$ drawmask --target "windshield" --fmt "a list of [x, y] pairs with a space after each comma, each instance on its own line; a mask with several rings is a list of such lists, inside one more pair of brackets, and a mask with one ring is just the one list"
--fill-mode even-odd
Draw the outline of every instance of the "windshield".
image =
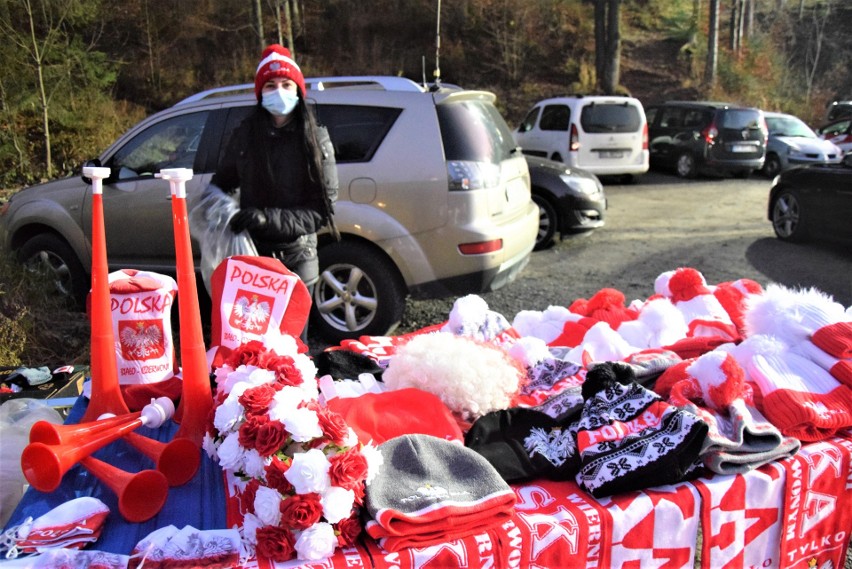
[[793, 137], [818, 138], [812, 129], [799, 119], [794, 117], [766, 117], [767, 124], [770, 136], [784, 136]]

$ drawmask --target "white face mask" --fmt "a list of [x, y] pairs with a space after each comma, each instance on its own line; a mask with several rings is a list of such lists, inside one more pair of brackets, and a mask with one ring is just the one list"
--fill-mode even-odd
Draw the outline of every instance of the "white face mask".
[[298, 103], [298, 95], [294, 92], [281, 89], [277, 89], [273, 91], [267, 91], [262, 93], [262, 105], [267, 111], [276, 116], [287, 116], [293, 111]]

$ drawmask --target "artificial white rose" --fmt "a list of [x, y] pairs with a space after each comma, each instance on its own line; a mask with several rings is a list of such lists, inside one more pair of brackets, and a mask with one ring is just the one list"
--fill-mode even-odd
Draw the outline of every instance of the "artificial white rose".
[[264, 459], [256, 449], [250, 449], [245, 451], [244, 460], [244, 472], [248, 475], [254, 478], [260, 478], [264, 476], [266, 466], [270, 460]]
[[321, 503], [323, 507], [323, 516], [329, 523], [333, 524], [347, 518], [351, 515], [355, 497], [354, 491], [340, 487], [332, 486], [321, 496]]
[[295, 542], [295, 547], [298, 559], [317, 561], [331, 556], [334, 552], [337, 545], [337, 539], [334, 533], [333, 527], [328, 523], [320, 522], [301, 532]]
[[244, 539], [253, 545], [257, 544], [256, 537], [256, 531], [264, 525], [258, 517], [250, 513], [246, 513], [243, 518], [242, 530], [241, 532]]
[[239, 444], [239, 437], [238, 433], [230, 433], [225, 438], [218, 448], [217, 453], [219, 457], [219, 463], [222, 468], [226, 470], [239, 471], [243, 468], [245, 449]]
[[218, 390], [222, 392], [227, 394], [229, 392], [224, 389], [224, 385], [230, 373], [234, 371], [228, 364], [224, 364], [220, 367], [215, 369], [214, 372], [215, 381]]
[[294, 441], [301, 442], [306, 442], [323, 436], [323, 432], [320, 426], [318, 417], [315, 411], [307, 408], [294, 409], [286, 416], [282, 418], [282, 422]]
[[235, 400], [227, 399], [215, 409], [213, 424], [215, 428], [224, 436], [229, 432], [238, 429], [237, 425], [244, 417], [244, 408]]
[[383, 456], [378, 448], [369, 443], [361, 448], [361, 452], [367, 462], [367, 467], [368, 473], [365, 482], [368, 486], [379, 472], [384, 461]]
[[270, 405], [269, 414], [270, 418], [274, 420], [283, 421], [283, 417], [299, 407], [299, 405], [305, 401], [304, 394], [299, 388], [292, 386], [284, 386], [274, 395], [272, 404]]
[[280, 510], [281, 498], [277, 490], [264, 486], [259, 486], [255, 496], [254, 504], [255, 514], [264, 525], [277, 526], [281, 520], [281, 514]]
[[323, 494], [331, 485], [329, 473], [330, 463], [324, 453], [317, 449], [311, 449], [306, 452], [294, 454], [290, 468], [285, 473], [285, 478], [293, 485], [296, 492], [300, 494], [315, 493]]
[[202, 440], [202, 449], [206, 452], [209, 457], [215, 461], [218, 461], [218, 457], [216, 443], [213, 438], [209, 433], [205, 433]]

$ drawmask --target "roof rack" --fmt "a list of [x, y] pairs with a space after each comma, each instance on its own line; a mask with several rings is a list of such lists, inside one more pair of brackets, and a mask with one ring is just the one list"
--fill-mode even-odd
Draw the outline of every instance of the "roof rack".
[[[306, 78], [305, 85], [308, 90], [324, 90], [328, 88], [381, 89], [389, 91], [425, 92], [424, 87], [407, 78], [396, 76], [328, 76], [330, 77]], [[213, 97], [254, 92], [254, 83], [246, 83], [237, 85], [226, 86], [209, 89], [192, 95], [178, 102], [175, 106], [199, 101]]]
[[320, 90], [324, 90], [329, 87], [344, 88], [379, 88], [389, 91], [402, 91], [423, 92], [425, 88], [410, 79], [404, 77], [394, 76], [332, 76], [328, 77], [306, 78], [305, 82], [307, 89]]

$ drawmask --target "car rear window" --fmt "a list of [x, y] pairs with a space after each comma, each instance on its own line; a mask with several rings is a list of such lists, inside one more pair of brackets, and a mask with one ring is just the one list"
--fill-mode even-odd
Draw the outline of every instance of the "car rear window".
[[727, 109], [722, 115], [721, 128], [742, 130], [743, 129], [756, 129], [760, 128], [760, 113], [753, 110], [743, 110]]
[[437, 112], [446, 160], [462, 160], [498, 163], [508, 158], [516, 146], [510, 129], [501, 115], [492, 104], [481, 101], [461, 101], [437, 105]]
[[635, 132], [640, 129], [641, 119], [638, 108], [634, 105], [627, 103], [592, 103], [582, 108], [580, 122], [585, 132], [590, 133], [620, 133]]

